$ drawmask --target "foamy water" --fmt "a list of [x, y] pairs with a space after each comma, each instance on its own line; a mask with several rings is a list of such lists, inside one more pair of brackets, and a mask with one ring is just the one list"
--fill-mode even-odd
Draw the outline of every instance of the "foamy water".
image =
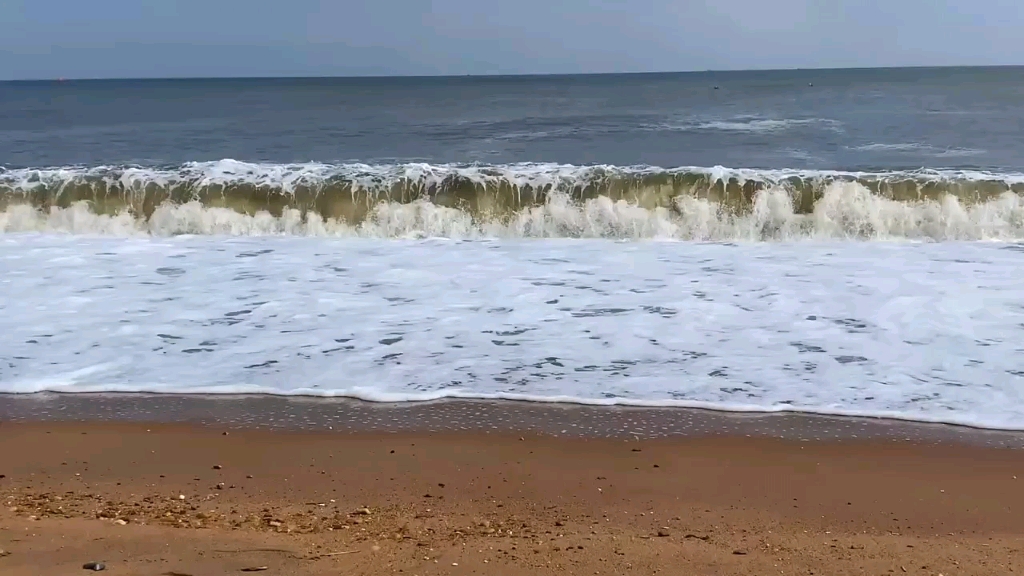
[[454, 397], [504, 398], [613, 404], [702, 406], [733, 410], [786, 410], [886, 416], [1024, 430], [1024, 288], [1020, 281], [1024, 248], [1007, 243], [809, 242], [716, 244], [565, 239], [452, 241], [191, 236], [126, 238], [11, 234], [0, 237], [0, 392], [111, 391], [302, 394], [399, 401]]
[[1024, 173], [933, 169], [887, 172], [760, 170], [717, 167], [586, 166], [522, 163], [505, 165], [363, 164], [269, 164], [222, 160], [163, 168], [122, 166], [64, 167], [0, 171], [0, 232], [57, 232], [82, 234], [167, 236], [181, 234], [341, 236], [345, 237], [552, 238], [680, 239], [697, 241], [828, 239], [1024, 240]]

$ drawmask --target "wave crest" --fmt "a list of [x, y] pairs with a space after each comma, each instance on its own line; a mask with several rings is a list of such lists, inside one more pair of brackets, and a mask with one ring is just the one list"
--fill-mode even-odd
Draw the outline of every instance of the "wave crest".
[[481, 166], [414, 164], [379, 165], [253, 164], [225, 160], [167, 168], [117, 167], [23, 169], [0, 171], [0, 230], [126, 235], [223, 234], [406, 237], [567, 237], [668, 238], [699, 240], [781, 240], [802, 238], [1024, 239], [1024, 174], [928, 170], [879, 173], [860, 172], [631, 167], [536, 164]]

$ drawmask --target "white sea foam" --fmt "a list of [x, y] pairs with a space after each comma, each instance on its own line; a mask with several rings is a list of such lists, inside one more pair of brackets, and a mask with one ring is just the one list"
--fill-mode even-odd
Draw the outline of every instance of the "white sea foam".
[[767, 133], [779, 132], [801, 128], [815, 128], [839, 132], [843, 131], [842, 123], [833, 119], [819, 118], [788, 119], [784, 118], [765, 118], [747, 115], [743, 115], [725, 119], [712, 119], [686, 118], [673, 121], [640, 125], [641, 129], [657, 132], [665, 131], [688, 132], [730, 132]]
[[835, 120], [815, 118], [805, 119], [772, 119], [744, 117], [735, 119], [701, 122], [693, 125], [692, 129], [699, 130], [738, 132], [775, 132], [810, 126], [823, 128], [835, 131], [842, 131], [842, 124]]
[[[834, 119], [816, 118], [790, 119], [782, 118], [765, 118], [747, 115], [743, 115], [725, 119], [710, 119], [688, 118], [630, 126], [627, 130], [638, 130], [652, 132], [712, 132], [717, 131], [731, 133], [741, 132], [754, 133], [773, 133], [802, 128], [815, 128], [839, 132], [843, 131], [842, 123]], [[493, 138], [495, 140], [531, 141], [570, 136], [584, 136], [590, 134], [607, 134], [628, 128], [604, 125], [597, 126], [575, 126], [542, 130], [509, 132]]]
[[675, 207], [647, 209], [629, 202], [600, 197], [577, 203], [564, 194], [551, 194], [543, 205], [528, 207], [509, 215], [488, 218], [422, 200], [409, 203], [382, 202], [374, 206], [364, 221], [354, 224], [288, 208], [278, 217], [264, 211], [249, 215], [225, 208], [206, 206], [198, 202], [160, 205], [147, 220], [124, 212], [114, 215], [96, 215], [84, 201], [65, 208], [36, 209], [26, 204], [15, 204], [0, 213], [0, 233], [34, 232], [124, 236], [139, 235], [170, 236], [184, 234], [254, 236], [280, 235], [397, 238], [445, 237], [450, 238], [540, 238], [562, 237], [587, 238], [773, 241], [807, 239], [891, 240], [896, 239], [961, 240], [1014, 240], [1024, 238], [1024, 198], [1010, 191], [985, 202], [965, 205], [951, 195], [938, 200], [899, 202], [875, 195], [862, 185], [852, 182], [830, 183], [811, 214], [796, 214], [790, 194], [781, 187], [758, 192], [750, 211], [737, 215], [716, 203], [686, 195], [675, 198]]
[[926, 144], [920, 143], [873, 143], [849, 148], [856, 151], [877, 152], [916, 153], [925, 153], [937, 157], [949, 157], [972, 156], [986, 154], [985, 150], [955, 147], [951, 148], [941, 148]]
[[[1021, 197], [1010, 191], [981, 203], [966, 203], [952, 195], [936, 200], [897, 201], [870, 193], [861, 182], [913, 182], [939, 185], [995, 182], [1008, 187], [1024, 183], [1024, 174], [953, 170], [923, 170], [887, 173], [682, 167], [670, 170], [653, 167], [583, 166], [548, 164], [519, 164], [495, 166], [412, 164], [381, 165], [259, 164], [223, 160], [166, 168], [114, 167], [23, 169], [0, 171], [0, 188], [9, 189], [7, 206], [0, 214], [0, 232], [54, 232], [111, 235], [164, 235], [187, 234], [356, 236], [391, 237], [559, 237], [670, 238], [704, 240], [756, 240], [848, 238], [867, 239], [1016, 239], [1024, 237]], [[65, 208], [36, 209], [17, 201], [44, 186], [59, 200], [64, 190], [84, 182], [103, 182], [127, 195], [153, 187], [198, 189], [241, 184], [293, 193], [300, 186], [317, 187], [341, 177], [357, 188], [380, 191], [379, 200], [365, 222], [349, 223], [289, 208], [276, 217], [265, 211], [250, 215], [197, 202], [161, 205], [148, 220], [127, 214], [97, 215], [82, 201]], [[712, 183], [759, 181], [768, 187], [757, 194], [751, 210], [738, 214], [708, 200], [681, 193], [670, 208], [644, 208], [629, 202], [602, 197], [573, 202], [562, 190], [588, 182], [670, 175], [702, 175]], [[551, 189], [543, 203], [493, 217], [432, 204], [426, 200], [404, 203], [388, 201], [390, 188], [405, 180], [433, 187], [454, 176], [485, 186], [511, 186], [522, 195], [538, 189]], [[797, 214], [787, 185], [792, 180], [829, 181], [811, 214]]]
[[682, 242], [611, 242], [600, 240], [487, 241], [205, 237], [109, 238], [22, 234], [0, 237], [0, 392], [109, 391], [304, 394], [396, 401], [465, 397], [615, 404], [700, 406], [719, 409], [873, 415], [1024, 430], [1024, 291], [1019, 280], [1024, 247], [1000, 243], [877, 243], [811, 242], [725, 245]]
[[254, 163], [226, 159], [209, 162], [193, 162], [166, 168], [107, 166], [79, 167], [71, 166], [34, 168], [0, 169], [0, 187], [26, 192], [45, 186], [58, 189], [80, 181], [97, 180], [120, 184], [128, 191], [153, 185], [166, 187], [188, 183], [194, 186], [245, 184], [291, 191], [300, 185], [315, 186], [336, 178], [352, 181], [367, 189], [385, 188], [403, 180], [414, 180], [436, 185], [446, 178], [456, 176], [478, 184], [509, 183], [519, 186], [545, 187], [559, 184], [592, 182], [615, 177], [636, 178], [653, 175], [704, 174], [713, 182], [726, 182], [734, 178], [737, 182], [758, 181], [777, 185], [789, 180], [859, 179], [875, 181], [894, 181], [913, 180], [932, 183], [981, 181], [1000, 182], [1010, 185], [1024, 183], [1024, 173], [952, 169], [927, 169], [883, 172], [793, 169], [762, 169], [684, 166], [671, 168], [653, 166], [579, 165], [548, 163], [519, 163], [496, 165], [433, 164], [427, 163], [377, 164], [352, 163], [346, 164], [302, 163], [291, 164]]

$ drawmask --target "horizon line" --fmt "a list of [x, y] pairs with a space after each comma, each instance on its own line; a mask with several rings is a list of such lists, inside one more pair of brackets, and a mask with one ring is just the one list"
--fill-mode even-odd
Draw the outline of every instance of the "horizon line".
[[8, 83], [55, 82], [153, 81], [184, 80], [310, 80], [337, 79], [341, 80], [378, 79], [463, 79], [467, 78], [488, 79], [520, 78], [572, 77], [618, 76], [697, 75], [702, 74], [721, 73], [816, 72], [890, 70], [990, 69], [1007, 68], [1024, 68], [1024, 64], [994, 64], [990, 65], [933, 65], [885, 66], [816, 67], [721, 69], [606, 72], [541, 73], [463, 74], [383, 74], [327, 75], [320, 76], [308, 75], [183, 76], [73, 77], [23, 78], [0, 80], [0, 84]]

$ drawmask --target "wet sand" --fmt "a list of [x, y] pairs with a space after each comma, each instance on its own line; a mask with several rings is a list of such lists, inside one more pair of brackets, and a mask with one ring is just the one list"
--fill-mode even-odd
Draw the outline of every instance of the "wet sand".
[[250, 395], [90, 394], [43, 393], [26, 395], [0, 394], [0, 422], [69, 421], [96, 422], [153, 422], [198, 424], [229, 429], [293, 430], [363, 433], [415, 433], [456, 432], [494, 434], [536, 434], [557, 438], [656, 439], [661, 438], [760, 437], [803, 441], [869, 439], [928, 444], [955, 444], [1024, 449], [1024, 433], [876, 418], [841, 417], [789, 412], [765, 413], [741, 413], [694, 409], [605, 406], [507, 401], [451, 400], [408, 403], [376, 403], [340, 398]]
[[1024, 570], [1024, 458], [1020, 435], [886, 421], [778, 415], [751, 418], [703, 411], [549, 407], [504, 403], [451, 402], [401, 407], [309, 400], [171, 398], [51, 395], [0, 399], [0, 574], [75, 574], [85, 562], [104, 561], [110, 574], [228, 574], [266, 566], [262, 574], [947, 574], [1006, 574]]

